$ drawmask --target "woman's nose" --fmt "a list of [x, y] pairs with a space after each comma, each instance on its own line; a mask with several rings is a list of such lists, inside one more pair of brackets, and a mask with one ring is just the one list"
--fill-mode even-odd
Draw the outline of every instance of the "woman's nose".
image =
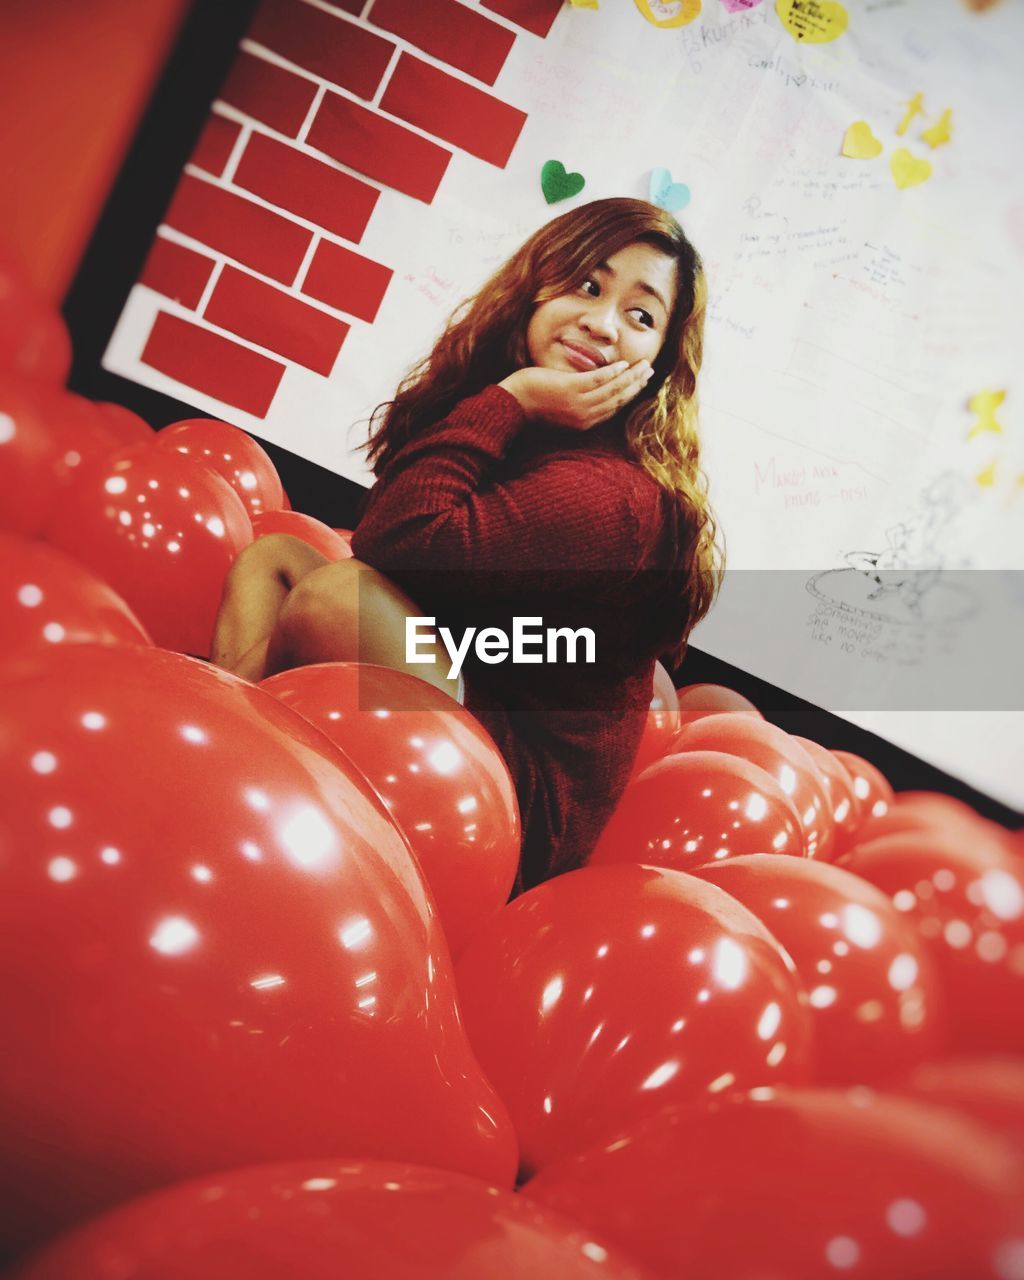
[[617, 328], [614, 308], [608, 305], [595, 305], [584, 310], [580, 319], [581, 327], [587, 331], [596, 339], [607, 341], [613, 341], [617, 333]]

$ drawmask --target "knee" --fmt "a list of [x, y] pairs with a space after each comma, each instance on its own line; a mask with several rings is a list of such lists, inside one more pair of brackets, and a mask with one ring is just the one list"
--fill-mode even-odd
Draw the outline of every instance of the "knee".
[[303, 649], [310, 639], [320, 633], [343, 628], [346, 620], [355, 617], [358, 607], [358, 590], [357, 573], [352, 559], [325, 564], [308, 572], [291, 589], [283, 602], [276, 625], [276, 638], [292, 649]]

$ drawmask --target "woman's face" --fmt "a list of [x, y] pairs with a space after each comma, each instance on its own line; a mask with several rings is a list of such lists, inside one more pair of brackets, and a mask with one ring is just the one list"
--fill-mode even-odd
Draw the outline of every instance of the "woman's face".
[[646, 242], [637, 242], [617, 251], [600, 264], [572, 292], [538, 304], [529, 321], [526, 338], [530, 361], [534, 366], [564, 370], [587, 371], [622, 359], [632, 363], [643, 358], [653, 363], [663, 343], [675, 301], [677, 285], [677, 264], [674, 258]]

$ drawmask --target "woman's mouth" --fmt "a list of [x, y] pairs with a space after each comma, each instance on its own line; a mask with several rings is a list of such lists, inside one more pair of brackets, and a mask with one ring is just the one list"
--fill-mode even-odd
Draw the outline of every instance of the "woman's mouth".
[[581, 371], [588, 371], [601, 367], [607, 363], [600, 351], [586, 344], [578, 343], [561, 339], [568, 361]]

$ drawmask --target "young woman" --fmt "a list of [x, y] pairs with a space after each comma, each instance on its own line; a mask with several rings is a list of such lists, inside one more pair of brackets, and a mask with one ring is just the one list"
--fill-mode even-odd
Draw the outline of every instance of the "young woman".
[[[251, 679], [294, 666], [332, 660], [375, 662], [409, 671], [453, 693], [489, 731], [513, 773], [523, 820], [522, 888], [584, 863], [627, 782], [646, 720], [656, 658], [677, 666], [689, 632], [713, 601], [721, 562], [699, 460], [696, 395], [706, 297], [701, 261], [673, 217], [643, 200], [601, 199], [565, 213], [537, 231], [455, 315], [433, 350], [377, 413], [367, 452], [377, 477], [352, 540], [355, 559], [332, 564], [297, 539], [271, 534], [243, 552], [229, 576], [215, 638], [213, 661]], [[469, 653], [461, 676], [450, 676], [448, 655], [440, 640], [417, 645], [433, 665], [408, 661], [405, 619], [431, 617], [459, 643], [469, 627], [514, 637], [517, 618], [534, 637], [515, 663], [495, 644]], [[539, 643], [559, 627], [578, 634], [575, 646], [563, 641]]]

